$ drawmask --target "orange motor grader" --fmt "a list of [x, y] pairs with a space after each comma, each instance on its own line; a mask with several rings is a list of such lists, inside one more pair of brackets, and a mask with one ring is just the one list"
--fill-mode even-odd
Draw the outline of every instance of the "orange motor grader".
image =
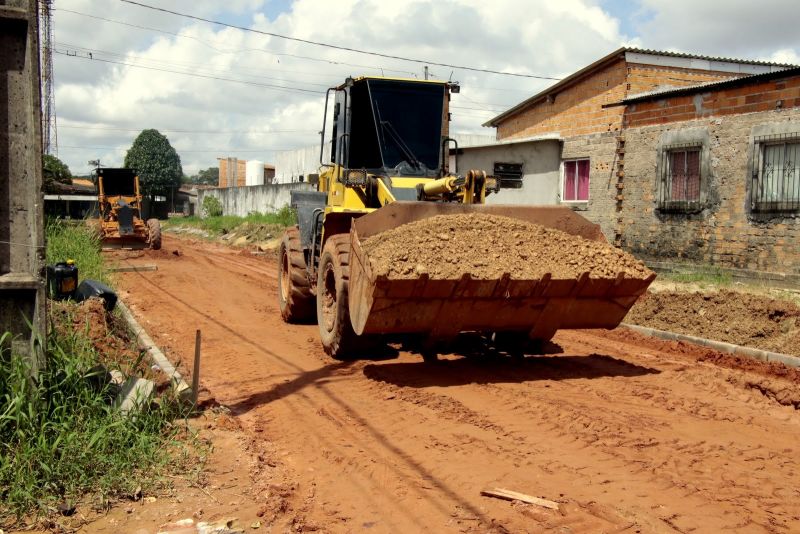
[[153, 218], [144, 221], [141, 216], [142, 197], [140, 192], [139, 177], [135, 169], [121, 168], [98, 168], [96, 172], [99, 209], [99, 230], [104, 250], [120, 248], [137, 249], [150, 248], [156, 250], [161, 248], [161, 231], [159, 219]]

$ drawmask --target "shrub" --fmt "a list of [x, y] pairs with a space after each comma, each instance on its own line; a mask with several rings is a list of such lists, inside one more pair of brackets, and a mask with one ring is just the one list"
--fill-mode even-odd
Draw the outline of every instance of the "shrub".
[[204, 213], [206, 217], [216, 217], [221, 216], [223, 212], [221, 203], [219, 199], [210, 195], [204, 196], [202, 208]]

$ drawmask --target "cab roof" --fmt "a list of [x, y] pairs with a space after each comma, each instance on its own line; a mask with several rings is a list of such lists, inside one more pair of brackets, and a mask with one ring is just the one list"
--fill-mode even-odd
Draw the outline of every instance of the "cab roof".
[[415, 78], [388, 77], [374, 76], [360, 76], [353, 78], [349, 78], [343, 83], [335, 87], [336, 90], [341, 90], [348, 86], [348, 82], [349, 84], [351, 79], [353, 84], [365, 81], [374, 80], [387, 81], [406, 82], [445, 86], [450, 84], [451, 82], [440, 80], [422, 80]]

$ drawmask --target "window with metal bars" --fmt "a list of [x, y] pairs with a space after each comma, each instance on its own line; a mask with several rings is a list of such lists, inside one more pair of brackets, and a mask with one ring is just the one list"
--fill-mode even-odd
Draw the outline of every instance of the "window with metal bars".
[[494, 162], [494, 176], [499, 179], [501, 188], [522, 188], [523, 184], [523, 164], [519, 163], [512, 163]]
[[699, 207], [701, 202], [701, 159], [702, 145], [698, 143], [666, 146], [662, 153], [661, 174], [657, 189], [658, 208], [663, 211], [690, 211]]
[[750, 190], [751, 202], [751, 209], [756, 212], [795, 212], [800, 210], [800, 133], [763, 136], [754, 138], [754, 145], [752, 179]]

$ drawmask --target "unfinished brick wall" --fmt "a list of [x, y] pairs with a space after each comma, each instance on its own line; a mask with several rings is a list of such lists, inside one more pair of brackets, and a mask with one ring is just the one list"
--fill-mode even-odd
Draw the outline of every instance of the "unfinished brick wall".
[[540, 101], [501, 122], [497, 129], [497, 139], [523, 138], [548, 133], [558, 133], [563, 137], [575, 136], [617, 131], [621, 129], [623, 109], [618, 107], [603, 109], [602, 105], [622, 101], [626, 96], [668, 86], [676, 87], [716, 80], [722, 80], [739, 74], [713, 71], [705, 71], [682, 68], [628, 63], [623, 58], [589, 75], [584, 79], [565, 89], [554, 94], [552, 99]]
[[629, 96], [654, 90], [659, 87], [680, 87], [742, 76], [738, 73], [699, 70], [684, 68], [659, 66], [653, 65], [629, 63], [628, 68], [626, 95]]
[[800, 106], [800, 76], [791, 76], [784, 79], [767, 81], [757, 84], [718, 90], [709, 90], [708, 92], [685, 96], [679, 96], [657, 100], [636, 103], [628, 106], [624, 121], [626, 127], [635, 127], [696, 119], [704, 117], [721, 116], [746, 113], [761, 112]]
[[[754, 136], [769, 131], [800, 134], [800, 108], [733, 115], [725, 113], [721, 116], [625, 129], [625, 184], [620, 226], [623, 247], [646, 259], [669, 261], [683, 260], [726, 267], [795, 274], [800, 274], [800, 214], [755, 214], [749, 211], [748, 192]], [[709, 192], [702, 210], [696, 213], [663, 213], [658, 210], [656, 200], [657, 168], [664, 138], [674, 134], [696, 133], [704, 138], [710, 158], [708, 173], [701, 177], [701, 185]], [[726, 102], [731, 98], [742, 99], [742, 105], [747, 107], [747, 95], [739, 94], [735, 95], [721, 95], [708, 100], [706, 95], [701, 95], [705, 102]], [[679, 98], [670, 102], [676, 107], [683, 105]], [[634, 114], [642, 110], [637, 104]]]
[[[246, 166], [247, 160], [241, 160], [234, 158], [218, 158], [219, 174], [218, 187], [222, 188], [227, 187], [237, 187], [246, 185]], [[228, 178], [229, 172], [233, 174], [230, 181]], [[230, 168], [231, 164], [235, 165], [233, 169]]]
[[563, 137], [596, 133], [618, 129], [621, 125], [622, 110], [617, 108], [603, 109], [601, 105], [622, 100], [625, 96], [626, 70], [625, 61], [621, 59], [615, 63], [594, 73], [585, 79], [555, 94], [553, 100], [544, 100], [525, 109], [501, 122], [497, 128], [497, 139], [509, 139], [533, 136], [545, 133], [560, 133]]

